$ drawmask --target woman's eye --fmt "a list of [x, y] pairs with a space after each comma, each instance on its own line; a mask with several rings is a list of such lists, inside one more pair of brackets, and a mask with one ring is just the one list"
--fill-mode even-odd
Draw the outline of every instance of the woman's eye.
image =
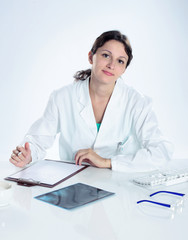
[[109, 58], [109, 55], [105, 53], [101, 55], [104, 56], [102, 57]]
[[124, 61], [123, 60], [119, 60], [117, 61], [121, 64], [124, 64]]

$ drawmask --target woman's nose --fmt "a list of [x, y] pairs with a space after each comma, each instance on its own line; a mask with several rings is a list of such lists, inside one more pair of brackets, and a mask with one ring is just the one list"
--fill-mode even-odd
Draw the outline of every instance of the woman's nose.
[[107, 65], [108, 68], [113, 69], [115, 68], [115, 61], [114, 61], [111, 59], [110, 59]]

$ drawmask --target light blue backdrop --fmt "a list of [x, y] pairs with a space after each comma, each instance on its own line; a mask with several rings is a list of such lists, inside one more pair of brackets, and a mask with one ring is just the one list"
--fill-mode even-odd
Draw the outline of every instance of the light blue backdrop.
[[[188, 29], [187, 25], [188, 19], [188, 2], [184, 0], [91, 0], [71, 0], [67, 1], [59, 0], [0, 0], [0, 109], [1, 113], [0, 122], [0, 152], [1, 160], [7, 160], [13, 148], [20, 142], [32, 123], [42, 115], [50, 93], [55, 89], [72, 82], [75, 71], [89, 67], [87, 55], [95, 38], [104, 31], [118, 29], [128, 36], [132, 44], [134, 57], [133, 61], [123, 76], [127, 83], [143, 93], [153, 98], [154, 106], [162, 131], [167, 138], [174, 143], [175, 149], [174, 157], [188, 158], [188, 110], [187, 106], [188, 98]], [[57, 144], [48, 153], [51, 158], [57, 158]]]

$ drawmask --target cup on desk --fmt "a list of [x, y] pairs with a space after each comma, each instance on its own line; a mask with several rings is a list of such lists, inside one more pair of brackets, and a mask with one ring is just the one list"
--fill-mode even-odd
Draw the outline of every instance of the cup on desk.
[[5, 206], [9, 204], [12, 197], [12, 185], [9, 183], [5, 181], [0, 181], [0, 207]]

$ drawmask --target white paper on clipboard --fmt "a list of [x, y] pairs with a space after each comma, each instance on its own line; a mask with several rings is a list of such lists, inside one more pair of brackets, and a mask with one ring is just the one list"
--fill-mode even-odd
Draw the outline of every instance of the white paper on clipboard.
[[49, 160], [45, 159], [37, 162], [11, 175], [7, 178], [6, 177], [7, 180], [20, 179], [28, 180], [32, 179], [33, 181], [41, 183], [41, 184], [54, 185], [75, 174], [87, 167], [88, 166], [81, 166], [70, 163], [59, 161]]

